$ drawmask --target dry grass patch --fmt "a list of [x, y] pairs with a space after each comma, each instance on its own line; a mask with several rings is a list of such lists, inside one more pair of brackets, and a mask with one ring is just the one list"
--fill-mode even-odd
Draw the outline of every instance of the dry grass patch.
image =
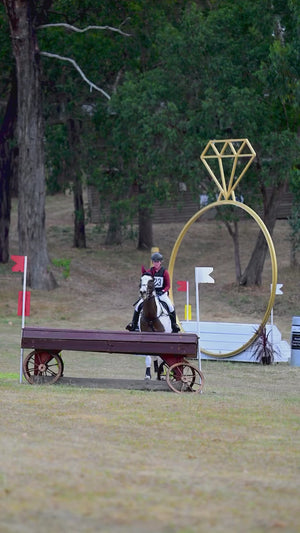
[[2, 455], [1, 474], [1, 531], [69, 531], [105, 531], [112, 532], [147, 531], [169, 532], [228, 531], [298, 531], [299, 517], [299, 422], [298, 369], [280, 365], [264, 368], [247, 364], [204, 362], [202, 367], [207, 379], [204, 395], [85, 389], [56, 386], [34, 387], [1, 381], [1, 398], [6, 410], [1, 412], [1, 445]]

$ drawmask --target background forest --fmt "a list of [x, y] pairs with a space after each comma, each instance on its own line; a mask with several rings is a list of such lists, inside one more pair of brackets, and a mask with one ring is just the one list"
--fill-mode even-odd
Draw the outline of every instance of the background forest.
[[[11, 197], [18, 196], [18, 213], [19, 253], [29, 256], [29, 283], [33, 288], [52, 289], [56, 284], [48, 254], [45, 227], [45, 196], [71, 189], [74, 200], [74, 247], [87, 247], [85, 224], [88, 216], [83, 199], [84, 188], [91, 184], [99, 191], [106, 245], [121, 244], [127, 237], [137, 238], [137, 249], [150, 249], [153, 244], [152, 221], [153, 206], [157, 202], [166, 205], [175, 199], [179, 202], [182, 185], [197, 196], [204, 193], [213, 201], [215, 194], [199, 156], [210, 139], [248, 138], [258, 155], [246, 175], [239, 192], [255, 210], [260, 209], [267, 228], [272, 235], [283, 192], [289, 189], [293, 193], [294, 203], [290, 219], [291, 263], [296, 266], [299, 243], [299, 207], [300, 185], [299, 153], [300, 99], [300, 7], [296, 0], [189, 1], [183, 0], [95, 1], [35, 0], [2, 0], [0, 7], [1, 92], [0, 113], [0, 263], [9, 261], [9, 234]], [[245, 271], [236, 268], [236, 280], [243, 285], [260, 285], [267, 248], [265, 240], [259, 235]], [[220, 214], [235, 243], [238, 243], [238, 218], [228, 210]], [[138, 233], [132, 231], [133, 224], [138, 218]]]

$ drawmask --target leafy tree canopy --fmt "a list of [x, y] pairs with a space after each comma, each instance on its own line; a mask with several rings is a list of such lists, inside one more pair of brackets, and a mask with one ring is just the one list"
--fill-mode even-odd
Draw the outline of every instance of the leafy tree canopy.
[[111, 183], [111, 188], [121, 187], [121, 193], [137, 182], [145, 195], [138, 200], [148, 204], [156, 199], [166, 200], [180, 181], [185, 181], [192, 190], [204, 185], [206, 175], [199, 162], [199, 156], [209, 139], [218, 138], [249, 138], [258, 153], [258, 165], [249, 171], [243, 186], [248, 194], [257, 192], [262, 185], [267, 186], [288, 180], [298, 152], [299, 100], [299, 35], [296, 28], [298, 14], [294, 2], [245, 1], [237, 3], [228, 1], [216, 2], [213, 9], [204, 11], [196, 3], [187, 5], [179, 24], [166, 20], [156, 33], [155, 49], [159, 50], [159, 59], [148, 71], [138, 74], [134, 72], [127, 76], [111, 102], [112, 115], [108, 117], [102, 134], [109, 137], [106, 149], [108, 166], [112, 161], [121, 161], [119, 172]]

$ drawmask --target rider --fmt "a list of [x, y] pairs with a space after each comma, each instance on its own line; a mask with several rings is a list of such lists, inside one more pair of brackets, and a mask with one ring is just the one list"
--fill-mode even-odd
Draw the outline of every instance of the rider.
[[[176, 314], [174, 306], [168, 294], [170, 287], [170, 279], [169, 272], [162, 266], [163, 256], [158, 252], [154, 252], [151, 257], [152, 263], [152, 267], [148, 270], [142, 265], [142, 274], [148, 272], [153, 276], [156, 293], [160, 301], [164, 302], [167, 305], [171, 322], [172, 332], [176, 333], [180, 331], [180, 327], [176, 324]], [[139, 316], [142, 306], [143, 299], [141, 297], [135, 306], [132, 321], [124, 328], [130, 331], [137, 329]]]

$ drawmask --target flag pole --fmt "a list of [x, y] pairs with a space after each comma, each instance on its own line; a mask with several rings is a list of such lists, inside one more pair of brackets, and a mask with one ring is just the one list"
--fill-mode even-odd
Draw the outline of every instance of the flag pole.
[[200, 314], [199, 293], [199, 284], [198, 279], [197, 270], [195, 267], [195, 275], [196, 295], [196, 313], [197, 327], [198, 345], [198, 349], [197, 354], [199, 370], [201, 371], [201, 360], [200, 339]]
[[195, 267], [195, 274], [196, 296], [196, 301], [197, 319], [197, 323], [198, 345], [198, 353], [199, 369], [201, 372], [201, 358], [200, 337], [200, 314], [199, 291], [199, 283], [214, 283], [214, 279], [209, 275], [213, 271], [213, 267]]
[[187, 317], [186, 318], [188, 322], [189, 320], [189, 283], [187, 280], [186, 285], [187, 290], [186, 293], [187, 293], [186, 300]]
[[[23, 280], [22, 311], [22, 331], [25, 325], [25, 311], [26, 293], [26, 289], [27, 269], [27, 256], [25, 256], [24, 259], [24, 271]], [[23, 354], [24, 350], [25, 349], [21, 348], [20, 357], [20, 372], [19, 381], [20, 385], [22, 383], [23, 369]]]

